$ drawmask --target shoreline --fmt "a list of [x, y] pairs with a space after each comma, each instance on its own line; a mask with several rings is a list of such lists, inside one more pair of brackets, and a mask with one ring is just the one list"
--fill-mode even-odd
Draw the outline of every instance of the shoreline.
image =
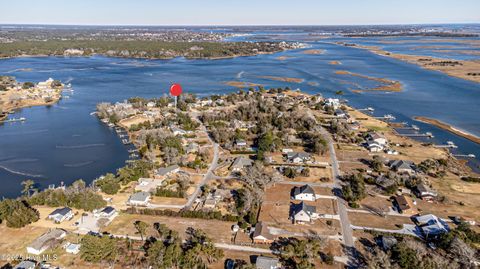
[[439, 128], [459, 136], [469, 140], [475, 143], [480, 144], [480, 137], [474, 135], [464, 131], [458, 129], [448, 124], [435, 119], [419, 116], [414, 116], [413, 119], [420, 122], [432, 125]]
[[[360, 45], [355, 43], [352, 45], [348, 45], [348, 47], [367, 50], [377, 55], [387, 57], [416, 65], [427, 70], [436, 71], [449, 76], [462, 79], [473, 82], [480, 83], [480, 75], [468, 75], [471, 74], [477, 74], [478, 70], [480, 70], [480, 60], [459, 60], [444, 58], [438, 58], [430, 56], [413, 55], [407, 54], [393, 53], [380, 48], [379, 46], [372, 46]], [[347, 44], [333, 42], [332, 44], [343, 46], [347, 46]]]

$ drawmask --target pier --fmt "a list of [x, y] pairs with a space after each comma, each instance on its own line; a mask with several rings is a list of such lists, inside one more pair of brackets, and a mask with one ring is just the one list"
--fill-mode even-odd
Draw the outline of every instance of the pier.
[[458, 146], [457, 146], [451, 141], [447, 141], [447, 143], [443, 145], [434, 145], [434, 147], [439, 148], [458, 148]]
[[373, 118], [383, 120], [387, 121], [391, 121], [396, 119], [393, 115], [389, 114], [388, 114], [386, 115], [385, 115], [381, 117], [375, 117]]
[[477, 157], [473, 154], [455, 154], [452, 156], [456, 157], [471, 158], [475, 158]]
[[375, 109], [371, 107], [367, 107], [367, 108], [358, 109], [359, 111], [363, 111], [374, 112]]
[[398, 135], [406, 137], [421, 137], [434, 138], [433, 134], [429, 132], [423, 133], [417, 133], [405, 134], [397, 132]]

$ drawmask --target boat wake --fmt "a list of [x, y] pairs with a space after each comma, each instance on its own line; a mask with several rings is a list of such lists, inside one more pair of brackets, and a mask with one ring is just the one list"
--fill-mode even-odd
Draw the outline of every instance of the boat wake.
[[237, 79], [241, 79], [243, 75], [245, 72], [246, 71], [242, 71], [238, 73], [236, 77]]
[[105, 144], [103, 143], [99, 143], [95, 144], [91, 144], [79, 145], [69, 146], [61, 145], [57, 145], [56, 148], [61, 149], [80, 149], [94, 147], [98, 147], [105, 146]]
[[86, 166], [91, 164], [95, 162], [93, 161], [88, 161], [86, 162], [77, 163], [69, 164], [65, 164], [62, 166], [67, 167], [74, 168]]
[[4, 160], [0, 160], [0, 163], [19, 163], [32, 162], [36, 162], [40, 159], [30, 158], [9, 158], [11, 159]]
[[8, 168], [4, 166], [0, 165], [0, 169], [2, 169], [10, 173], [15, 174], [16, 174], [28, 177], [37, 178], [44, 178], [44, 176], [43, 175], [31, 174], [19, 171], [16, 171]]
[[42, 130], [37, 130], [22, 132], [18, 132], [4, 133], [0, 134], [0, 138], [2, 136], [14, 136], [25, 135], [36, 134], [48, 132], [48, 129], [40, 129]]

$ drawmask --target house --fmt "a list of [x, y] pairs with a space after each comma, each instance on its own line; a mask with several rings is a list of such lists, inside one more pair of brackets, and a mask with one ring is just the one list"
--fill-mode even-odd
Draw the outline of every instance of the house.
[[337, 109], [334, 111], [334, 115], [340, 118], [346, 118], [347, 116], [346, 112], [341, 109]]
[[301, 223], [310, 222], [315, 219], [318, 218], [318, 214], [316, 212], [316, 208], [317, 207], [308, 205], [303, 201], [299, 204], [292, 204], [293, 209], [292, 212], [292, 218], [295, 223]]
[[383, 146], [385, 146], [387, 143], [388, 142], [385, 136], [379, 133], [375, 132], [369, 132], [367, 135], [366, 140], [368, 141], [375, 142], [380, 145]]
[[66, 234], [67, 234], [65, 230], [56, 228], [57, 229], [52, 229], [43, 234], [39, 237], [34, 240], [28, 247], [27, 245], [27, 252], [31, 254], [38, 255], [42, 253], [46, 250], [57, 245], [58, 241], [66, 236]]
[[382, 152], [384, 148], [384, 146], [374, 141], [367, 141], [366, 146], [367, 149], [371, 152]]
[[238, 148], [242, 148], [247, 147], [247, 144], [245, 140], [241, 139], [237, 139], [235, 142], [235, 146]]
[[417, 213], [415, 209], [414, 208], [413, 202], [411, 198], [407, 196], [401, 195], [399, 195], [394, 197], [394, 205], [400, 213], [405, 214], [412, 215]]
[[427, 201], [432, 201], [437, 197], [437, 193], [433, 191], [428, 187], [422, 183], [418, 183], [420, 184], [416, 185], [413, 191], [416, 196], [421, 199]]
[[377, 185], [384, 190], [388, 190], [393, 187], [396, 186], [397, 183], [395, 179], [388, 178], [387, 176], [383, 175], [379, 175], [375, 180], [375, 184]]
[[309, 201], [315, 201], [316, 199], [315, 191], [314, 190], [309, 184], [298, 187], [294, 187], [293, 192], [293, 196], [292, 198], [296, 200]]
[[80, 250], [81, 245], [79, 244], [67, 243], [64, 247], [66, 252], [72, 254], [77, 254], [81, 251]]
[[155, 172], [155, 176], [160, 177], [165, 177], [178, 172], [180, 169], [181, 168], [177, 165], [173, 165], [166, 167], [157, 169]]
[[283, 154], [285, 154], [293, 152], [293, 149], [289, 148], [283, 148], [282, 151]]
[[245, 168], [253, 165], [253, 161], [252, 160], [248, 158], [243, 156], [240, 156], [236, 158], [231, 166], [232, 173], [233, 172], [239, 172], [243, 170]]
[[184, 149], [187, 154], [192, 153], [198, 152], [199, 148], [199, 145], [197, 143], [191, 142], [193, 143], [189, 143]]
[[385, 251], [387, 251], [391, 249], [398, 243], [397, 239], [393, 236], [381, 236], [376, 240], [378, 245]]
[[441, 234], [449, 232], [449, 228], [447, 223], [443, 220], [432, 214], [426, 214], [428, 215], [418, 216], [414, 217], [413, 220], [422, 233], [426, 238], [431, 237], [435, 237]]
[[295, 163], [303, 163], [307, 161], [311, 158], [310, 154], [303, 152], [289, 152], [286, 154], [287, 160], [288, 162]]
[[60, 223], [66, 220], [68, 220], [72, 219], [74, 215], [72, 210], [70, 208], [66, 207], [62, 208], [60, 208], [55, 210], [51, 213], [48, 215], [48, 219], [50, 219], [54, 221], [56, 223]]
[[180, 135], [186, 135], [187, 133], [188, 132], [178, 127], [174, 126], [170, 127], [170, 128], [172, 132], [175, 136]]
[[135, 191], [152, 192], [156, 191], [156, 189], [162, 185], [163, 181], [163, 179], [145, 178], [141, 178], [138, 180], [138, 184], [135, 187]]
[[210, 192], [204, 202], [203, 207], [205, 209], [214, 209], [217, 203], [217, 200]]
[[21, 262], [14, 267], [12, 268], [15, 269], [32, 269], [36, 268], [36, 263], [33, 261], [25, 260]]
[[254, 242], [254, 243], [267, 244], [272, 244], [275, 239], [275, 237], [270, 233], [267, 225], [263, 222], [258, 222], [255, 226], [255, 230], [252, 237]]
[[144, 206], [148, 205], [150, 198], [150, 193], [146, 192], [136, 192], [130, 196], [127, 203], [130, 205], [135, 206]]
[[281, 267], [281, 265], [279, 259], [275, 258], [267, 257], [263, 256], [259, 256], [256, 260], [256, 264], [255, 265], [257, 269], [280, 269]]
[[95, 217], [100, 218], [109, 218], [113, 217], [116, 213], [117, 212], [116, 209], [110, 206], [108, 206], [99, 211], [94, 212]]
[[340, 103], [339, 99], [333, 98], [327, 98], [325, 101], [325, 106], [329, 106], [333, 108], [334, 109], [338, 109], [339, 105], [340, 107]]
[[411, 175], [415, 173], [415, 167], [413, 163], [414, 162], [409, 161], [399, 160], [395, 160], [390, 162], [390, 169], [402, 174], [406, 174]]

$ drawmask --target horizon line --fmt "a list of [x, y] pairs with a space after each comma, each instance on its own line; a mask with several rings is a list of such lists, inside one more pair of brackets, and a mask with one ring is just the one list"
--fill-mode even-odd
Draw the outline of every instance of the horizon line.
[[322, 26], [398, 26], [407, 25], [418, 26], [425, 25], [423, 26], [436, 25], [447, 25], [476, 24], [480, 24], [480, 20], [479, 22], [449, 22], [443, 23], [439, 22], [433, 23], [391, 23], [369, 24], [64, 24], [48, 23], [44, 24], [40, 23], [0, 23], [1, 26], [6, 25], [19, 26], [23, 25], [34, 26], [126, 26], [161, 27], [204, 27], [250, 27], [255, 26], [264, 27], [268, 26], [269, 27], [275, 26], [280, 27], [290, 26], [297, 27], [304, 27], [311, 26], [315, 27]]

